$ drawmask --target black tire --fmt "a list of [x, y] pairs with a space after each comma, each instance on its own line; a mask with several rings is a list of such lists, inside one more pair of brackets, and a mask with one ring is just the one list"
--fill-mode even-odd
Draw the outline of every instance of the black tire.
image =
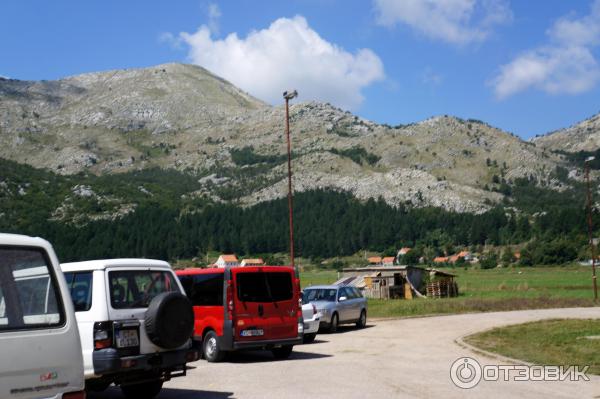
[[278, 348], [274, 348], [271, 350], [273, 354], [274, 357], [279, 360], [288, 359], [291, 354], [293, 350], [293, 345], [285, 345], [283, 346]]
[[365, 328], [366, 326], [367, 320], [367, 316], [366, 311], [367, 310], [363, 309], [357, 322], [356, 323], [356, 327], [359, 328]]
[[303, 343], [312, 343], [315, 339], [317, 334], [315, 333], [310, 333], [308, 334], [304, 334], [303, 339]]
[[145, 326], [146, 332], [150, 340], [156, 345], [162, 348], [169, 349], [175, 349], [186, 343], [192, 334], [194, 326], [194, 313], [190, 302], [187, 297], [177, 292], [169, 292], [160, 294], [153, 298], [148, 307], [145, 314]]
[[124, 395], [125, 396], [130, 399], [151, 399], [158, 395], [162, 388], [163, 382], [164, 381], [158, 380], [135, 384], [121, 385], [121, 390]]
[[111, 381], [105, 381], [101, 379], [90, 379], [85, 382], [85, 387], [86, 391], [101, 392], [106, 390], [111, 385]]
[[329, 327], [329, 333], [336, 333], [339, 325], [339, 317], [337, 313], [334, 313], [332, 316]]
[[204, 337], [202, 344], [202, 352], [204, 359], [211, 363], [223, 361], [225, 354], [219, 347], [219, 340], [217, 334], [213, 331], [209, 331]]

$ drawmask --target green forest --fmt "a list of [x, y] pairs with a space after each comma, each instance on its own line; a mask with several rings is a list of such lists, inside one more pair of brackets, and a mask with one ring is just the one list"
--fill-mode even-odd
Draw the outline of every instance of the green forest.
[[[233, 252], [242, 255], [288, 252], [287, 199], [266, 202], [247, 208], [185, 196], [197, 187], [197, 178], [180, 172], [155, 169], [117, 175], [97, 176], [89, 174], [63, 176], [1, 159], [3, 174], [0, 178], [0, 231], [42, 236], [54, 244], [61, 261], [69, 261], [111, 257], [147, 257], [172, 260], [200, 256], [209, 251]], [[296, 249], [298, 256], [316, 259], [353, 254], [361, 249], [393, 254], [395, 249], [404, 246], [416, 248], [412, 256], [423, 255], [428, 259], [463, 248], [477, 249], [505, 245], [519, 245], [524, 265], [559, 264], [590, 257], [587, 252], [585, 198], [582, 184], [560, 193], [537, 185], [532, 181], [521, 179], [513, 183], [510, 194], [503, 203], [482, 214], [453, 213], [439, 208], [412, 208], [405, 206], [390, 206], [380, 199], [357, 200], [350, 193], [331, 191], [310, 191], [296, 194], [294, 202]], [[98, 220], [86, 219], [78, 222], [58, 220], [52, 216], [55, 209], [62, 204], [75, 185], [88, 185], [103, 198], [121, 198], [136, 206], [134, 211], [114, 220]], [[72, 205], [80, 213], [109, 211], [119, 203], [85, 197], [73, 199]], [[248, 152], [239, 154], [241, 158], [248, 157]], [[595, 225], [600, 222], [594, 214]]]

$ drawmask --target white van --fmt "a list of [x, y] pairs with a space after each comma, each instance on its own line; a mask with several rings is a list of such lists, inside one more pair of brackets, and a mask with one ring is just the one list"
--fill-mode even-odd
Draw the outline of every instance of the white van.
[[148, 259], [106, 259], [61, 264], [73, 301], [81, 339], [86, 387], [90, 391], [102, 392], [112, 384], [119, 385], [125, 397], [150, 399], [159, 394], [165, 381], [186, 375], [189, 363], [199, 359], [199, 351], [192, 347], [192, 335], [194, 324], [194, 312], [177, 277], [167, 262]]
[[85, 399], [83, 364], [79, 335], [73, 308], [64, 277], [59, 267], [59, 263], [51, 245], [43, 239], [17, 235], [0, 233], [0, 398], [7, 399], [61, 398], [66, 399]]

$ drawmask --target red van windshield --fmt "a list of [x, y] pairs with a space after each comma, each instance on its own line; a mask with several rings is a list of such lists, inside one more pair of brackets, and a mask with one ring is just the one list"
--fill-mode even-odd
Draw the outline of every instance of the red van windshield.
[[293, 298], [293, 288], [291, 274], [286, 272], [245, 272], [237, 273], [236, 279], [238, 300], [245, 302], [275, 302], [289, 300]]

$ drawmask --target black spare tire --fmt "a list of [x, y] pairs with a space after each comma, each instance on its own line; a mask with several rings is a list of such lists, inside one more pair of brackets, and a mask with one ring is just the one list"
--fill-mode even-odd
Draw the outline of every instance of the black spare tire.
[[182, 345], [191, 337], [194, 326], [194, 313], [190, 302], [187, 297], [177, 292], [167, 292], [160, 294], [153, 298], [148, 307], [145, 314], [145, 326], [146, 332], [151, 342], [160, 347], [167, 349], [174, 349]]

